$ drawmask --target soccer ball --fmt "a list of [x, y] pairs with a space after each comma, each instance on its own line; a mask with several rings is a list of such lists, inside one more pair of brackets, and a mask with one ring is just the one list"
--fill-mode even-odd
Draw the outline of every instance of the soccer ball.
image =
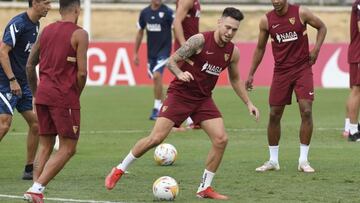
[[179, 192], [179, 188], [177, 182], [172, 177], [166, 176], [162, 176], [155, 181], [153, 185], [153, 193], [154, 197], [158, 200], [165, 200], [170, 201], [175, 199]]
[[176, 159], [177, 153], [177, 152], [176, 148], [172, 145], [167, 143], [164, 143], [157, 146], [154, 153], [154, 158], [156, 162], [158, 165], [167, 166], [173, 164]]

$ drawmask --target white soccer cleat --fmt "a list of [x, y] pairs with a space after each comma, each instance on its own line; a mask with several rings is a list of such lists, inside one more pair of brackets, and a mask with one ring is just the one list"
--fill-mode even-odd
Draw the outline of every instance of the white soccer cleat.
[[261, 166], [255, 169], [256, 172], [263, 172], [273, 170], [278, 171], [276, 170], [280, 170], [280, 167], [278, 162], [270, 161], [265, 162], [262, 166]]
[[314, 173], [315, 171], [316, 170], [311, 167], [309, 162], [308, 161], [304, 161], [304, 162], [299, 163], [298, 167], [298, 171], [306, 173]]

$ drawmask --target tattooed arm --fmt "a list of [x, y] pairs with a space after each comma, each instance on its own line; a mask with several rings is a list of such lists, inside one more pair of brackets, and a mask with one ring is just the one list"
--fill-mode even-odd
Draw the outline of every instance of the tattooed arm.
[[200, 52], [204, 44], [205, 40], [203, 35], [201, 34], [196, 34], [189, 38], [184, 45], [179, 48], [169, 59], [168, 63], [167, 64], [168, 69], [180, 80], [185, 82], [189, 82], [190, 80], [194, 80], [192, 74], [187, 71], [183, 72], [178, 66], [177, 63], [181, 61], [186, 61], [190, 57], [195, 54]]

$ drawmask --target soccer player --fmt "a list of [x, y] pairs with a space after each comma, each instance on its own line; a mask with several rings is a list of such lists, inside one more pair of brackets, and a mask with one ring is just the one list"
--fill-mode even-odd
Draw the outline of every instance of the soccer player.
[[[174, 50], [176, 51], [180, 46], [184, 45], [186, 41], [192, 36], [199, 33], [199, 21], [201, 9], [200, 2], [199, 0], [176, 0], [176, 13], [173, 25], [174, 25], [174, 31], [175, 39]], [[197, 129], [201, 127], [197, 125], [194, 125], [192, 120], [189, 116], [186, 120], [186, 124], [188, 128], [192, 128]], [[179, 127], [180, 128], [174, 128], [175, 131], [183, 131], [183, 129]]]
[[[197, 192], [197, 196], [202, 198], [225, 199], [229, 198], [216, 192], [211, 188], [211, 183], [216, 171], [219, 166], [228, 141], [224, 126], [223, 119], [212, 98], [212, 91], [221, 72], [227, 68], [231, 84], [236, 93], [246, 105], [249, 111], [257, 120], [259, 116], [258, 109], [254, 106], [249, 98], [243, 82], [239, 76], [238, 64], [239, 58], [239, 50], [231, 41], [238, 29], [240, 22], [243, 18], [243, 14], [237, 9], [230, 7], [224, 10], [222, 16], [218, 22], [218, 28], [214, 31], [197, 34], [189, 38], [186, 43], [171, 56], [167, 65], [169, 69], [176, 77], [171, 83], [168, 89], [166, 98], [162, 107], [158, 118], [152, 131], [149, 136], [141, 139], [135, 144], [129, 153], [118, 166], [114, 167], [105, 179], [105, 187], [110, 190], [114, 188], [117, 182], [130, 165], [150, 149], [160, 144], [169, 134], [173, 126], [179, 126], [187, 117], [191, 116], [196, 124], [200, 124], [202, 129], [207, 133], [211, 141], [212, 145], [206, 161], [206, 167], [199, 187]], [[179, 68], [178, 62], [183, 62]]]
[[33, 111], [32, 95], [27, 82], [25, 67], [31, 48], [36, 40], [39, 30], [40, 25], [39, 20], [43, 17], [45, 17], [50, 9], [50, 0], [28, 0], [29, 6], [26, 12], [20, 14], [11, 19], [5, 29], [1, 45], [0, 46], [0, 61], [1, 65], [0, 72], [0, 142], [10, 128], [15, 107], [19, 111], [27, 123], [29, 127], [27, 138], [27, 151], [26, 164], [22, 179], [27, 180], [32, 180], [33, 176], [33, 164], [38, 146], [39, 141], [38, 134], [38, 123], [36, 115]]
[[[60, 8], [61, 20], [51, 24], [45, 28], [34, 45], [31, 52], [26, 66], [30, 88], [36, 98], [35, 102], [39, 123], [40, 147], [37, 155], [35, 172], [33, 185], [28, 189], [24, 195], [24, 199], [30, 202], [42, 203], [45, 186], [56, 176], [75, 153], [80, 131], [80, 96], [86, 83], [87, 71], [87, 59], [88, 37], [87, 32], [77, 25], [77, 21], [80, 14], [80, 0], [60, 0]], [[59, 135], [60, 144], [59, 149], [54, 155], [50, 157], [52, 152], [56, 134]], [[38, 85], [35, 67], [39, 62], [39, 73], [40, 81]]]
[[348, 61], [350, 68], [350, 84], [351, 90], [350, 94], [348, 98], [347, 105], [348, 113], [350, 121], [349, 128], [349, 134], [348, 141], [360, 141], [360, 133], [358, 130], [358, 117], [360, 105], [360, 45], [360, 0], [355, 0], [352, 6], [350, 26], [350, 42], [348, 50]]
[[[301, 117], [300, 136], [300, 155], [299, 159], [298, 170], [307, 173], [316, 171], [310, 165], [308, 161], [308, 152], [313, 128], [312, 113], [312, 103], [314, 98], [313, 77], [311, 66], [315, 63], [326, 34], [326, 27], [322, 21], [306, 8], [299, 6], [287, 3], [287, 0], [271, 0], [273, 5], [274, 9], [262, 17], [259, 25], [260, 31], [258, 39], [258, 43], [254, 53], [252, 63], [246, 84], [248, 90], [252, 89], [253, 77], [264, 54], [267, 41], [270, 35], [275, 65], [273, 79], [271, 85], [269, 99], [270, 111], [268, 127], [268, 138], [270, 159], [261, 166], [255, 169], [260, 172], [271, 170], [280, 170], [278, 158], [279, 143], [281, 132], [280, 122], [286, 105], [290, 105], [293, 91], [296, 95]], [[308, 38], [306, 25], [309, 25], [317, 29], [317, 35], [316, 42], [313, 49], [309, 52]]]
[[167, 6], [162, 3], [162, 0], [152, 0], [150, 5], [145, 8], [141, 11], [139, 19], [137, 24], [139, 29], [136, 38], [135, 43], [134, 64], [138, 66], [139, 62], [138, 51], [143, 37], [144, 29], [146, 29], [147, 39], [148, 72], [149, 76], [153, 79], [154, 87], [154, 106], [150, 116], [150, 120], [156, 120], [160, 108], [162, 104], [163, 96], [162, 76], [164, 69], [164, 67], [167, 62], [171, 52], [171, 48], [172, 38], [171, 34], [173, 18], [173, 11]]

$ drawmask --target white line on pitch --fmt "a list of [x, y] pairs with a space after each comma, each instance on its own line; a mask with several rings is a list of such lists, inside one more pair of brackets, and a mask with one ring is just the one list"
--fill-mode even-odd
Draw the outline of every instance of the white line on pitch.
[[[97, 130], [83, 131], [80, 133], [85, 134], [127, 134], [144, 133], [152, 131], [150, 130], [133, 130], [129, 129], [131, 130]], [[229, 132], [248, 132], [265, 131], [268, 129], [264, 128], [227, 128], [226, 130]], [[344, 129], [342, 128], [329, 128], [319, 127], [313, 129], [319, 131], [324, 131], [333, 130], [340, 131]], [[27, 133], [28, 132], [11, 132], [8, 134], [19, 135], [23, 135]]]
[[[104, 201], [88, 200], [71, 199], [57, 198], [44, 198], [44, 200], [52, 201], [69, 202], [75, 202], [92, 203], [125, 203], [123, 202]], [[0, 194], [0, 198], [3, 197], [3, 198], [18, 199], [23, 199], [23, 196], [19, 196], [9, 195]]]

